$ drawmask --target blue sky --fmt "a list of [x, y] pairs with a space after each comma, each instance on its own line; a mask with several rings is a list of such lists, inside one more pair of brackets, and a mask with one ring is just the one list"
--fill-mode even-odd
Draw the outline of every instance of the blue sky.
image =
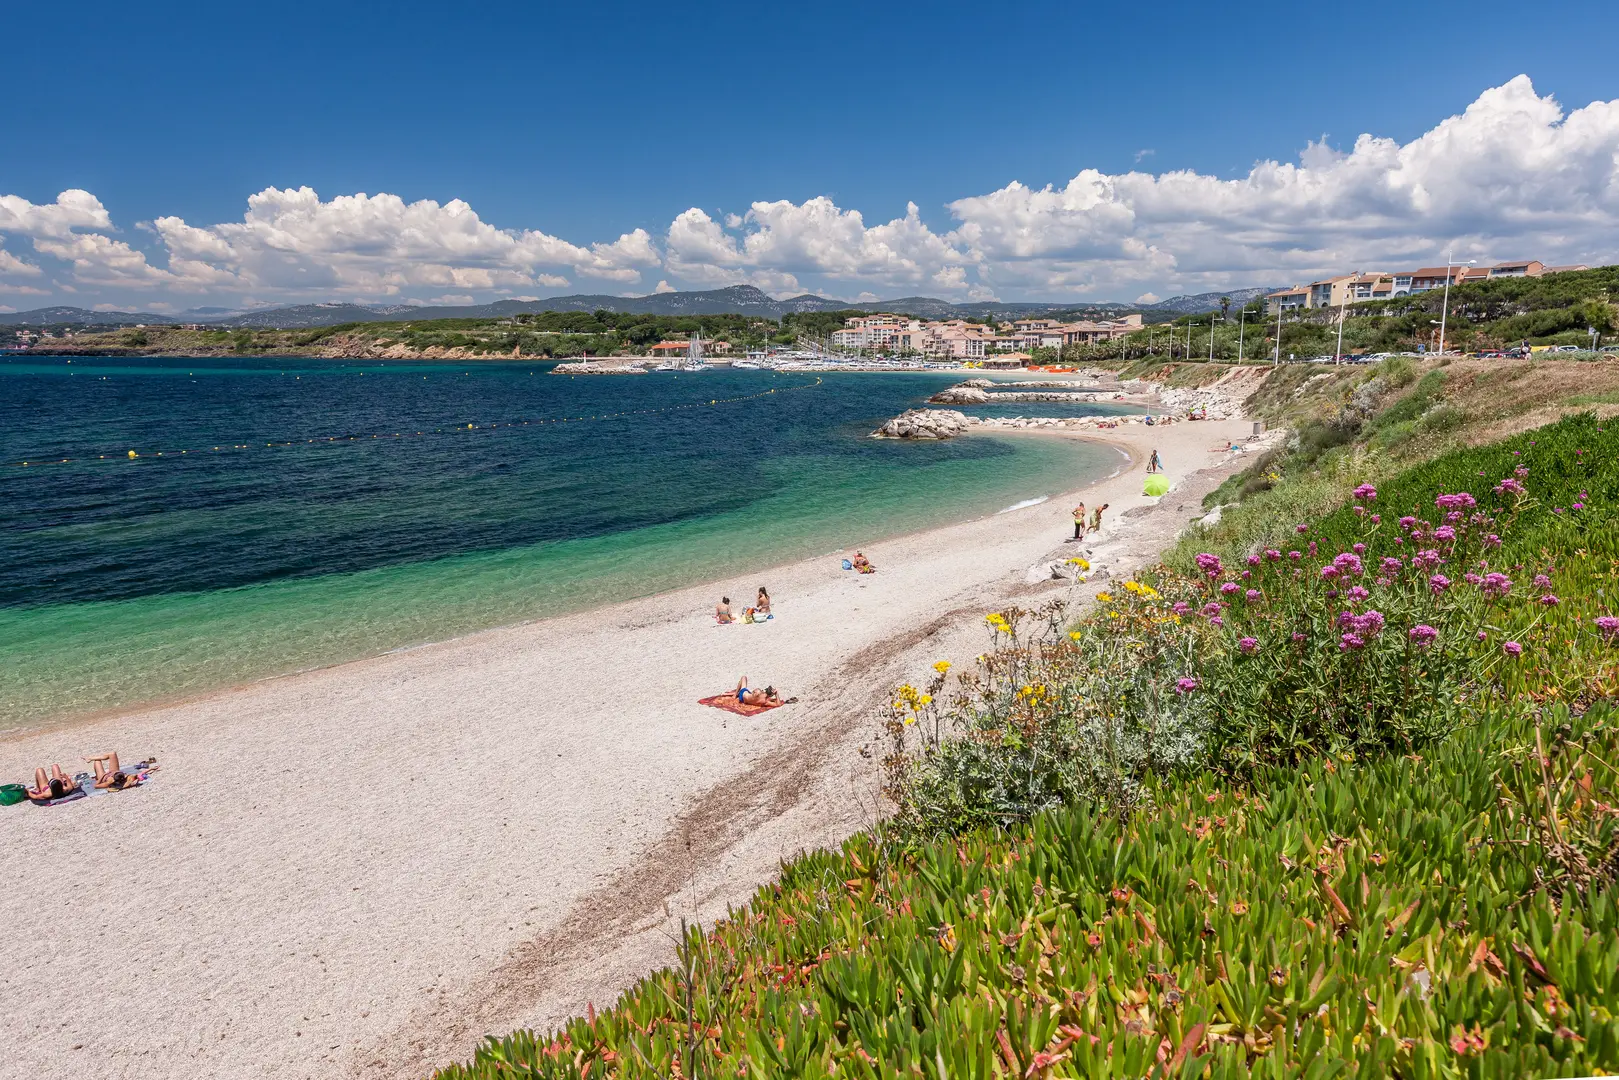
[[[1087, 168], [1104, 177], [1185, 170], [1211, 182], [1238, 182], [1263, 160], [1295, 164], [1314, 138], [1346, 151], [1363, 132], [1405, 147], [1522, 74], [1564, 114], [1619, 96], [1612, 56], [1619, 6], [1599, 3], [1427, 5], [1354, 11], [1332, 4], [1220, 9], [1182, 4], [854, 5], [641, 4], [428, 6], [289, 3], [271, 10], [195, 4], [20, 6], [9, 13], [5, 70], [12, 107], [0, 112], [0, 196], [14, 201], [0, 219], [0, 305], [266, 303], [306, 298], [419, 300], [711, 286], [746, 279], [777, 293], [814, 289], [841, 296], [906, 294], [1095, 299], [1289, 281], [1343, 259], [1377, 265], [1441, 259], [1440, 245], [1491, 258], [1530, 256], [1590, 260], [1616, 238], [1597, 153], [1583, 143], [1546, 152], [1579, 157], [1588, 205], [1548, 226], [1547, 192], [1525, 192], [1534, 230], [1492, 225], [1484, 202], [1463, 219], [1432, 214], [1421, 192], [1379, 232], [1337, 224], [1342, 205], [1299, 203], [1293, 236], [1283, 206], [1238, 205], [1196, 221], [1172, 213], [1149, 229], [1140, 194], [1072, 195], [1049, 206], [959, 205], [1021, 185], [1062, 191]], [[461, 199], [487, 228], [567, 244], [413, 243], [385, 233], [422, 226], [423, 214], [360, 210], [364, 228], [332, 218], [299, 240], [173, 234], [148, 224], [166, 218], [200, 231], [244, 220], [250, 195], [309, 187], [325, 202], [360, 192], [444, 206]], [[45, 206], [70, 189], [91, 193], [102, 214], [79, 208], [73, 226], [28, 224], [18, 205]], [[1535, 111], [1521, 91], [1506, 110]], [[173, 271], [175, 256], [210, 268]], [[1517, 155], [1485, 141], [1474, 153]], [[1222, 242], [1242, 250], [1220, 266]], [[1562, 119], [1524, 121], [1557, 132]], [[747, 218], [755, 202], [777, 209]]]

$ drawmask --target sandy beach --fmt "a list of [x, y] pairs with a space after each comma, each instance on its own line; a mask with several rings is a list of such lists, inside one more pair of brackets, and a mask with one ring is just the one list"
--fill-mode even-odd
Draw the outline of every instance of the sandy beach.
[[[1031, 580], [1030, 568], [1071, 553], [1071, 500], [1112, 503], [1101, 533], [1084, 544], [1096, 569], [1118, 576], [1151, 559], [1200, 509], [1201, 500], [1243, 457], [1209, 449], [1251, 433], [1247, 421], [1215, 421], [1106, 431], [1120, 450], [1118, 475], [1045, 502], [863, 548], [880, 572], [865, 577], [838, 569], [844, 551], [727, 581], [250, 685], [180, 704], [76, 723], [0, 739], [0, 776], [13, 780], [55, 760], [75, 772], [86, 755], [116, 749], [128, 762], [155, 754], [163, 768], [146, 787], [44, 809], [0, 809], [0, 926], [0, 1077], [92, 1072], [101, 1077], [242, 1076], [273, 1078], [409, 1077], [469, 1054], [484, 1034], [551, 1023], [611, 999], [634, 978], [673, 957], [671, 927], [680, 917], [714, 919], [770, 878], [779, 860], [807, 847], [837, 843], [878, 815], [876, 764], [858, 752], [875, 734], [874, 710], [890, 688], [941, 658], [968, 664], [987, 644], [984, 612], [1069, 595], [1077, 600], [1102, 586]], [[798, 696], [800, 702], [748, 719], [696, 704], [747, 677]], [[716, 626], [710, 612], [722, 591], [741, 609], [761, 583], [771, 588], [777, 619], [765, 625]], [[1140, 495], [1144, 460], [1157, 447], [1176, 485], [1162, 501]]]

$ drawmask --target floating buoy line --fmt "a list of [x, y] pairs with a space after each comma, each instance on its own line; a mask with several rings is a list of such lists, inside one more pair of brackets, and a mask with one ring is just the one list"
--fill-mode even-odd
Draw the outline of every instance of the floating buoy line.
[[818, 375], [813, 382], [785, 387], [777, 387], [751, 394], [693, 403], [548, 419], [523, 419], [482, 424], [471, 423], [422, 431], [339, 435], [265, 442], [224, 443], [209, 447], [147, 451], [130, 450], [87, 457], [20, 461], [11, 463], [11, 467], [40, 467], [50, 465], [107, 461], [133, 461], [144, 457], [169, 458], [198, 454], [209, 454], [270, 448], [376, 440], [413, 438], [492, 430], [586, 422], [715, 407], [762, 398], [780, 393], [817, 388], [824, 382]]

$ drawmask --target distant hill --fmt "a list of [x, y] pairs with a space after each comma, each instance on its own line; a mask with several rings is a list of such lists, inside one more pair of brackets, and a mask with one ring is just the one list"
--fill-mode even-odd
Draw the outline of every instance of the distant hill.
[[94, 311], [76, 307], [61, 307], [42, 308], [8, 314], [0, 313], [0, 325], [29, 326], [73, 325], [80, 326], [106, 326], [113, 327], [138, 324], [173, 324], [179, 322], [174, 317], [152, 313], [105, 311]]
[[1252, 300], [1283, 288], [1283, 286], [1267, 286], [1179, 296], [1147, 305], [1138, 305], [1131, 310], [1170, 312], [1177, 314], [1198, 314], [1219, 310], [1221, 297], [1228, 297], [1231, 301], [1231, 310], [1238, 310]]
[[1218, 309], [1221, 296], [1230, 296], [1234, 309], [1273, 289], [1254, 288], [1180, 296], [1150, 304], [1103, 303], [1018, 303], [998, 301], [959, 303], [919, 295], [865, 303], [851, 303], [808, 294], [779, 301], [753, 286], [740, 285], [716, 290], [667, 292], [631, 298], [601, 294], [577, 294], [532, 301], [504, 300], [488, 304], [457, 306], [367, 305], [348, 303], [317, 303], [234, 313], [218, 308], [196, 308], [175, 317], [151, 313], [91, 311], [74, 307], [50, 307], [0, 316], [0, 325], [61, 325], [110, 326], [196, 322], [231, 328], [306, 329], [350, 323], [502, 318], [525, 312], [608, 310], [621, 313], [681, 316], [739, 314], [778, 319], [789, 313], [850, 310], [883, 311], [930, 319], [993, 317], [998, 320], [1057, 315], [1111, 317], [1133, 312], [1197, 314]]

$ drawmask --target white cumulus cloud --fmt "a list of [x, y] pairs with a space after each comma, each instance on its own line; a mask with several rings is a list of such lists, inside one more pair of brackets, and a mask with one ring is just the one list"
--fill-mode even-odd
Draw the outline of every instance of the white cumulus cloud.
[[688, 208], [657, 234], [639, 227], [610, 240], [577, 243], [539, 230], [499, 227], [460, 199], [408, 201], [389, 193], [321, 196], [310, 188], [267, 188], [250, 196], [242, 220], [209, 224], [164, 215], [147, 226], [151, 242], [126, 243], [98, 197], [74, 188], [47, 204], [0, 194], [0, 275], [0, 292], [32, 292], [49, 280], [53, 292], [99, 301], [124, 290], [226, 298], [238, 305], [321, 299], [489, 298], [566, 287], [579, 278], [610, 282], [626, 293], [694, 288], [750, 283], [779, 296], [813, 290], [846, 298], [928, 293], [960, 299], [1027, 298], [1118, 299], [1296, 281], [1346, 269], [1407, 269], [1440, 261], [1448, 251], [1487, 262], [1519, 257], [1598, 264], [1619, 260], [1619, 101], [1598, 102], [1568, 111], [1521, 76], [1484, 92], [1467, 108], [1406, 143], [1366, 133], [1343, 147], [1309, 140], [1294, 161], [1260, 161], [1235, 179], [1182, 170], [1153, 173], [1139, 168], [1153, 151], [1137, 153], [1138, 168], [1115, 174], [1086, 168], [1062, 183], [1031, 185], [1014, 180], [995, 190], [956, 198], [931, 223], [913, 202], [902, 216], [868, 225], [865, 213], [827, 197], [753, 202], [742, 214]]
[[324, 201], [312, 188], [280, 189], [271, 187], [249, 197], [244, 220], [198, 227], [176, 217], [161, 217], [152, 224], [171, 255], [171, 267], [208, 288], [231, 284], [247, 288], [354, 296], [392, 296], [414, 287], [489, 290], [538, 284], [554, 287], [569, 284], [566, 277], [539, 267], [570, 268], [579, 273], [615, 281], [636, 282], [642, 269], [661, 262], [648, 234], [639, 228], [611, 242], [580, 246], [536, 230], [504, 230], [485, 222], [464, 200], [407, 202], [393, 194], [339, 196]]

